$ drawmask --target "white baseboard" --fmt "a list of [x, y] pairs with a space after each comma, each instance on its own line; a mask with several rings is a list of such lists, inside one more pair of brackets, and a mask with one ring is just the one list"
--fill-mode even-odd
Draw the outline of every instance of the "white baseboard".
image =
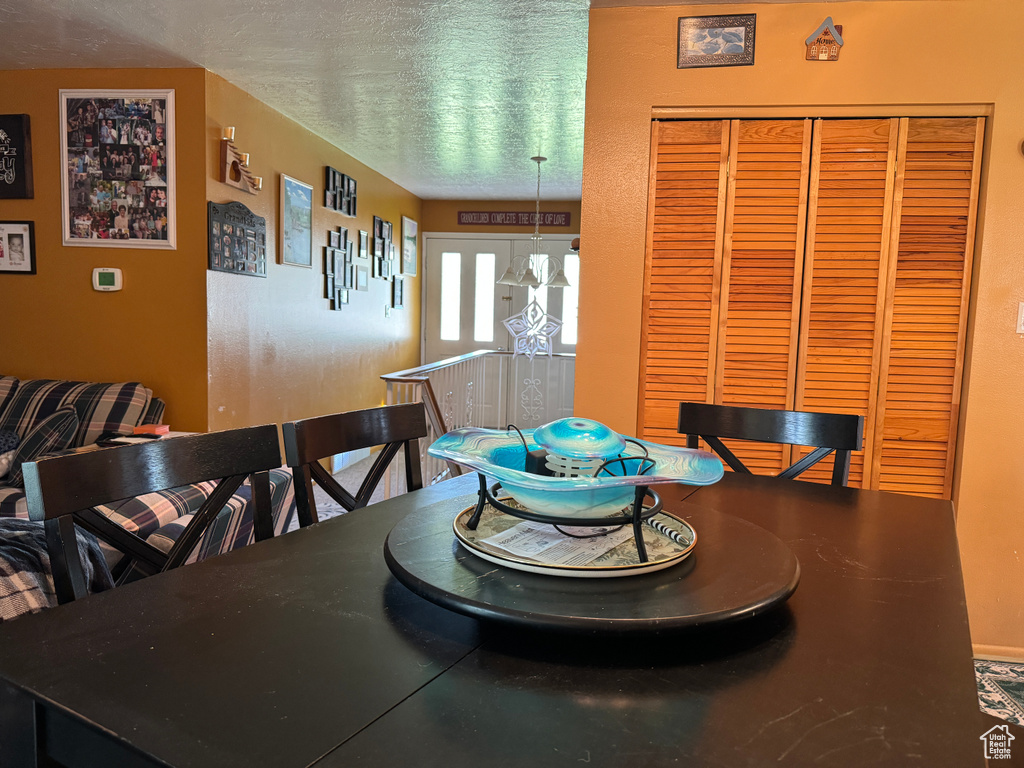
[[331, 473], [333, 474], [361, 460], [370, 456], [370, 449], [366, 448], [332, 456], [331, 467]]

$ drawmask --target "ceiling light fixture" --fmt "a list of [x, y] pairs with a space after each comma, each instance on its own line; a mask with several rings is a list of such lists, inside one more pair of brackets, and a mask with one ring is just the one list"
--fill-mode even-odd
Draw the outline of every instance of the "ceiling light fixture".
[[553, 273], [543, 284], [552, 287], [569, 287], [570, 285], [560, 261], [557, 258], [541, 254], [541, 236], [539, 232], [540, 212], [540, 185], [541, 163], [548, 159], [539, 155], [530, 159], [537, 163], [537, 185], [535, 219], [535, 230], [531, 238], [531, 255], [527, 257], [514, 257], [509, 266], [496, 282], [503, 285], [537, 288], [542, 284], [536, 273], [544, 274], [544, 265], [548, 267], [547, 272], [551, 273], [551, 265], [556, 267]]

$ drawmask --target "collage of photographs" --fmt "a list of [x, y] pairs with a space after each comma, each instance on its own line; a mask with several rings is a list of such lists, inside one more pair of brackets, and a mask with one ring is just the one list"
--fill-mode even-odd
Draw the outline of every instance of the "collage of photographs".
[[166, 241], [168, 237], [168, 145], [167, 100], [160, 98], [80, 98], [65, 95], [62, 106], [65, 114], [67, 178], [66, 225], [65, 238], [71, 241], [87, 239], [151, 241]]

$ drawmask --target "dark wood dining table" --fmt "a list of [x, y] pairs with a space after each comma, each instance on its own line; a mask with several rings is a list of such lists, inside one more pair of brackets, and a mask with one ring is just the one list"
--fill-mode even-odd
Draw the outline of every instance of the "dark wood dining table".
[[[952, 505], [947, 501], [730, 474], [708, 487], [662, 486], [665, 509], [675, 514], [710, 508], [760, 526], [784, 542], [800, 562], [800, 584], [785, 603], [752, 618], [678, 631], [626, 634], [545, 631], [463, 615], [422, 598], [394, 579], [382, 556], [387, 533], [408, 515], [432, 508], [443, 515], [472, 503], [477, 481], [471, 476], [452, 480], [167, 573], [0, 626], [0, 767], [45, 765], [86, 766], [240, 766], [474, 766], [919, 766], [960, 768], [984, 765], [971, 645]], [[608, 590], [635, 589], [650, 574], [605, 580]]]

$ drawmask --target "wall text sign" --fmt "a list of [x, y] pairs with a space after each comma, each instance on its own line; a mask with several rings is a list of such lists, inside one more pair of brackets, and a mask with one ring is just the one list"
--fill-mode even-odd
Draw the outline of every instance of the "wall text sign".
[[[492, 211], [458, 211], [458, 225], [462, 226], [477, 225], [494, 225], [535, 226], [536, 212]], [[539, 224], [543, 226], [555, 226], [566, 227], [570, 226], [571, 218], [570, 212], [541, 212]]]

